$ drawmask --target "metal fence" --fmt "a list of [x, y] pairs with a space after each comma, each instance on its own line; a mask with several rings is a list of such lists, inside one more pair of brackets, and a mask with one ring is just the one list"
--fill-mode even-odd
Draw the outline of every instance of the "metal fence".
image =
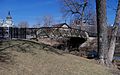
[[26, 39], [26, 28], [19, 28], [5, 27], [0, 27], [0, 39], [10, 39], [15, 38]]

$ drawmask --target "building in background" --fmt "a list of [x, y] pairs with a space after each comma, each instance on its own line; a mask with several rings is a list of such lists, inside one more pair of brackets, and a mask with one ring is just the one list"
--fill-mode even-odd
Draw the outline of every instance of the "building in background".
[[2, 39], [7, 38], [11, 38], [12, 35], [11, 30], [12, 32], [11, 28], [14, 26], [11, 14], [10, 15], [10, 11], [9, 11], [7, 16], [5, 20], [1, 19], [0, 20], [0, 38]]
[[10, 11], [9, 11], [7, 16], [5, 20], [0, 19], [0, 27], [13, 27], [14, 25], [11, 14], [10, 15]]

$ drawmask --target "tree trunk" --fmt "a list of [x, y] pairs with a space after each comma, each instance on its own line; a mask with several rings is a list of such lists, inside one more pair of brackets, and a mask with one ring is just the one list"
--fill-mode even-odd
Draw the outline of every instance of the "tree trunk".
[[112, 36], [110, 41], [110, 45], [108, 55], [108, 59], [112, 62], [115, 49], [116, 38], [119, 25], [120, 21], [120, 0], [118, 0], [118, 4], [117, 11], [114, 23], [112, 32]]
[[98, 43], [98, 57], [100, 61], [101, 64], [107, 64], [106, 61], [107, 63], [107, 59], [108, 45], [107, 31], [107, 26], [106, 17], [107, 19], [106, 14], [106, 0], [96, 0], [96, 6], [97, 20], [97, 29]]

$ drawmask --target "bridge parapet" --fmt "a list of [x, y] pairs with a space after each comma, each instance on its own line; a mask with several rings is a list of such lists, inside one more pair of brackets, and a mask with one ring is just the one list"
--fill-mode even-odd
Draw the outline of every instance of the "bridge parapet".
[[43, 37], [53, 38], [57, 38], [62, 37], [62, 38], [69, 37], [78, 37], [87, 39], [89, 36], [87, 32], [85, 31], [80, 30], [71, 28], [60, 28], [48, 27], [50, 28], [46, 27], [48, 28], [42, 28], [37, 31], [38, 38], [39, 36], [40, 38]]

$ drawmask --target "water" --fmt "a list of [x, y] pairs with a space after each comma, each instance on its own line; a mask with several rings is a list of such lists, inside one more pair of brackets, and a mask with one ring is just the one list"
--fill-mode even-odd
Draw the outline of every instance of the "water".
[[120, 60], [120, 56], [114, 56], [114, 58], [112, 59], [116, 60]]

